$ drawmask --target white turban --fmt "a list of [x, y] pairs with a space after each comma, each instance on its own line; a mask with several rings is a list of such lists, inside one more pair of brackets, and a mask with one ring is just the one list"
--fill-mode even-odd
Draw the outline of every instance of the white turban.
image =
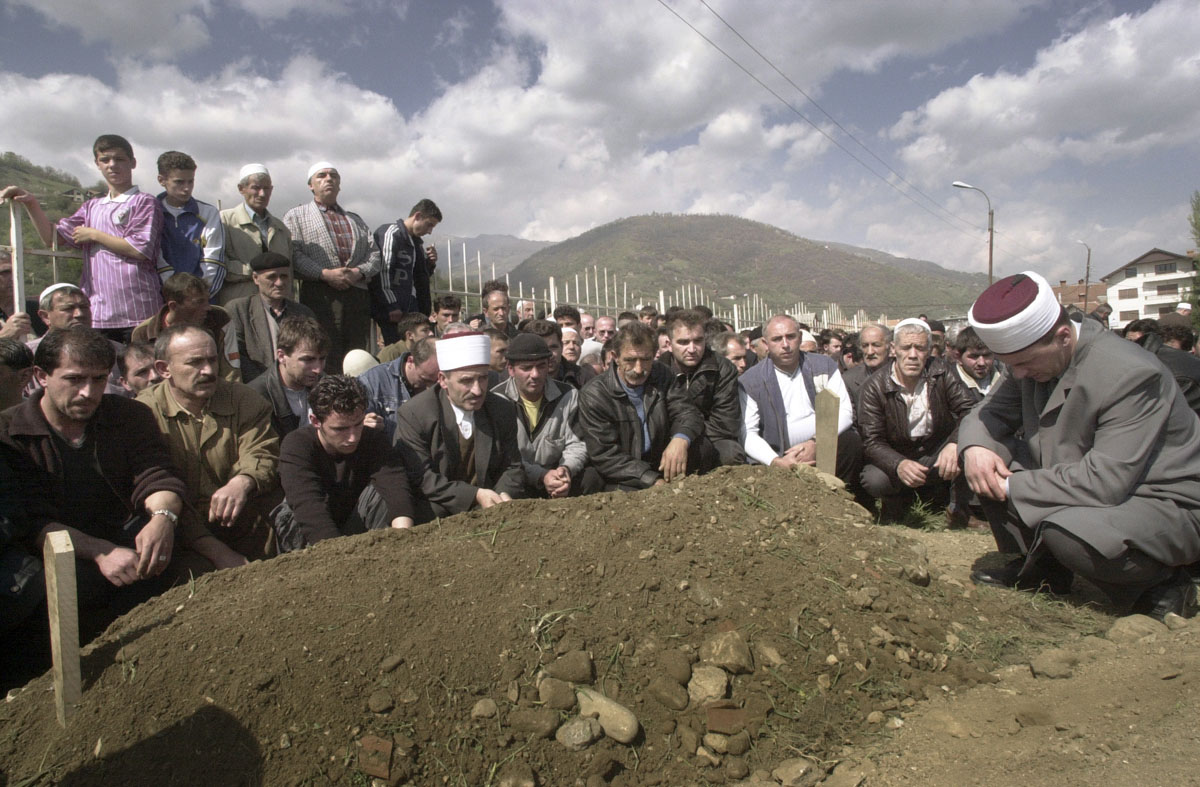
[[491, 348], [491, 340], [486, 334], [479, 332], [469, 332], [446, 335], [436, 342], [435, 347], [440, 371], [445, 372], [473, 366], [486, 366], [490, 364]]
[[968, 321], [988, 348], [999, 354], [1011, 354], [1029, 347], [1048, 333], [1059, 319], [1063, 310], [1048, 282], [1034, 271], [1026, 271], [997, 281], [985, 290], [968, 311]]

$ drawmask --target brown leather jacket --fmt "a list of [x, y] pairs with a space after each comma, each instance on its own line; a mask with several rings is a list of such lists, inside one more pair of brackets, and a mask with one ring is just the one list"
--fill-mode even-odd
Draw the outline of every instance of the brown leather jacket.
[[930, 357], [923, 372], [932, 419], [932, 427], [929, 435], [914, 440], [909, 433], [907, 408], [900, 394], [903, 389], [892, 377], [893, 358], [867, 379], [861, 391], [858, 407], [858, 428], [863, 439], [865, 460], [897, 479], [897, 467], [904, 458], [917, 461], [939, 449], [946, 442], [955, 441], [959, 422], [975, 404], [974, 398], [949, 367], [938, 358]]

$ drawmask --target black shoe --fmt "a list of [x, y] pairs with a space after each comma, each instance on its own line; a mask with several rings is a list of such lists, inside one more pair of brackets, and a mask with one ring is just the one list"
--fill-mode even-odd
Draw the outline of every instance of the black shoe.
[[1197, 613], [1197, 593], [1196, 586], [1187, 568], [1181, 568], [1176, 570], [1170, 579], [1145, 591], [1134, 604], [1131, 610], [1131, 614], [1142, 614], [1162, 621], [1169, 612], [1184, 618], [1192, 618]]
[[1022, 576], [1021, 571], [1026, 561], [1026, 557], [1019, 557], [1002, 566], [991, 568], [979, 568], [973, 571], [970, 576], [971, 581], [976, 584], [1010, 588], [1031, 592], [1047, 592], [1052, 595], [1063, 596], [1070, 594], [1074, 574], [1056, 562], [1048, 566], [1044, 564], [1034, 566], [1032, 570]]

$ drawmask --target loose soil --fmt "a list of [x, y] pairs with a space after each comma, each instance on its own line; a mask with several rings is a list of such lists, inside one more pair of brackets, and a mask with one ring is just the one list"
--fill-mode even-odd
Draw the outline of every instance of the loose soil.
[[[987, 535], [884, 528], [817, 474], [742, 467], [634, 494], [604, 494], [572, 501], [518, 501], [440, 521], [414, 531], [389, 531], [326, 542], [305, 552], [199, 578], [123, 617], [85, 651], [83, 702], [65, 730], [56, 724], [49, 676], [36, 680], [0, 707], [0, 785], [180, 784], [653, 785], [725, 784], [943, 785], [1134, 784], [1197, 783], [1194, 683], [1197, 627], [1172, 629], [1141, 617], [1145, 629], [1103, 638], [1115, 621], [1110, 611], [1087, 603], [1086, 587], [1067, 604], [1009, 591], [974, 588], [966, 578], [971, 565], [993, 546]], [[633, 713], [640, 725], [630, 744], [606, 735], [589, 745], [589, 723], [578, 723], [570, 685], [606, 695]], [[1029, 659], [1051, 648], [1055, 679], [1032, 676]], [[586, 733], [578, 752], [553, 737], [563, 724]], [[705, 676], [726, 687], [723, 698], [700, 699], [699, 684]]]

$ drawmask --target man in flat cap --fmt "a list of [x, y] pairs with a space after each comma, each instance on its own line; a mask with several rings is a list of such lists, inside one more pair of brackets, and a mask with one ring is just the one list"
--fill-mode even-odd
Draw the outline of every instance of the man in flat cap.
[[358, 214], [344, 210], [338, 201], [341, 180], [338, 171], [331, 163], [323, 161], [311, 166], [306, 180], [315, 199], [286, 212], [284, 222], [292, 234], [294, 274], [301, 280], [300, 301], [310, 308], [330, 333], [331, 345], [327, 365], [328, 374], [341, 374], [342, 360], [349, 350], [367, 348], [371, 320], [367, 287], [368, 280], [379, 272], [381, 265], [380, 253], [368, 226]]
[[225, 254], [226, 276], [216, 296], [216, 304], [227, 307], [234, 299], [255, 295], [257, 289], [252, 278], [253, 269], [252, 262], [262, 252], [271, 252], [285, 258], [290, 267], [292, 252], [292, 240], [290, 232], [280, 219], [269, 213], [268, 208], [273, 189], [270, 173], [262, 163], [252, 163], [241, 167], [237, 187], [243, 201], [235, 207], [220, 211], [221, 222], [225, 231]]
[[963, 419], [958, 436], [969, 487], [981, 498], [1000, 551], [1017, 557], [999, 568], [978, 568], [971, 576], [976, 583], [1066, 593], [1076, 572], [1104, 591], [1115, 605], [1131, 605], [1132, 611], [1161, 619], [1171, 612], [1188, 618], [1196, 612], [1196, 591], [1186, 566], [1200, 560], [1200, 426], [1171, 375], [1154, 357], [1088, 319], [1068, 318], [1043, 276], [1029, 271], [996, 281], [979, 297], [968, 314], [970, 324], [1008, 370], [985, 400]]
[[228, 330], [235, 336], [241, 365], [242, 381], [248, 384], [275, 365], [280, 323], [289, 316], [315, 318], [311, 309], [291, 298], [292, 290], [291, 263], [287, 257], [279, 253], [267, 251], [256, 254], [249, 262], [250, 276], [256, 292], [229, 302], [226, 308], [230, 318]]
[[488, 391], [490, 340], [481, 332], [448, 334], [436, 342], [439, 383], [415, 396], [398, 409], [396, 442], [405, 462], [412, 485], [422, 493], [415, 502], [415, 516], [417, 523], [478, 508], [486, 508], [524, 495], [524, 477], [516, 434], [516, 415], [512, 403]]
[[506, 358], [508, 379], [493, 390], [516, 405], [518, 442], [527, 486], [533, 496], [555, 498], [601, 491], [603, 484], [595, 470], [587, 466], [587, 447], [576, 430], [579, 391], [569, 385], [551, 380], [549, 368], [553, 355], [544, 338], [531, 333], [519, 333], [509, 344]]

